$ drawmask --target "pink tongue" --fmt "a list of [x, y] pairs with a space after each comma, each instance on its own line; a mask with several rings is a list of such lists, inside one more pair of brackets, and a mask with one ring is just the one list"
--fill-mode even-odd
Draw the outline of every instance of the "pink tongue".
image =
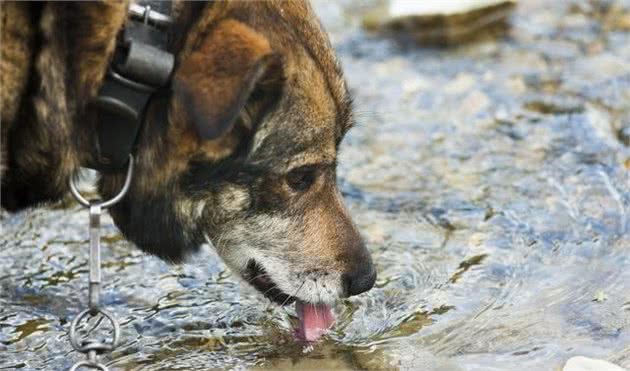
[[302, 339], [309, 342], [315, 341], [326, 332], [327, 329], [331, 327], [335, 320], [335, 318], [330, 306], [323, 304], [312, 304], [303, 302], [298, 300], [296, 303], [296, 309], [299, 319], [299, 327], [297, 330], [297, 336]]

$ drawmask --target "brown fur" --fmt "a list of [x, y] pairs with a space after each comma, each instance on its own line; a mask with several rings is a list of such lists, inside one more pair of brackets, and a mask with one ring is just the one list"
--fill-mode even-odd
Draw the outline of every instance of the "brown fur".
[[26, 85], [31, 62], [32, 48], [34, 40], [34, 31], [30, 26], [29, 3], [3, 2], [0, 5], [0, 18], [3, 41], [0, 58], [0, 83], [2, 87], [1, 96], [1, 117], [8, 121], [13, 120], [16, 110], [20, 103], [21, 95], [14, 92], [23, 92]]
[[[2, 56], [9, 55], [25, 46], [31, 47], [24, 54], [31, 58], [27, 61], [3, 59], [2, 80], [4, 86], [18, 86], [22, 80], [13, 78], [28, 75], [30, 80], [28, 86], [22, 82], [21, 89], [3, 90], [2, 103], [2, 115], [3, 161], [8, 171], [2, 171], [2, 205], [11, 210], [36, 203], [60, 198], [67, 190], [68, 180], [89, 152], [82, 147], [91, 145], [86, 138], [91, 136], [76, 124], [79, 114], [100, 85], [112, 52], [116, 35], [120, 29], [126, 16], [126, 2], [96, 3], [22, 3], [2, 2], [8, 19], [13, 19], [14, 13], [24, 15], [14, 24], [2, 22]], [[26, 44], [22, 35], [32, 35]]]
[[[0, 42], [0, 84], [1, 88], [0, 107], [0, 118], [3, 122], [12, 121], [20, 104], [22, 93], [25, 89], [31, 64], [31, 58], [34, 39], [34, 30], [30, 27], [29, 10], [29, 3], [0, 2], [0, 28], [2, 32]], [[8, 125], [4, 124], [1, 129], [2, 135], [0, 145], [0, 173], [4, 173], [7, 166], [6, 157]]]
[[[276, 288], [269, 295], [274, 299], [291, 294], [306, 301], [332, 301], [336, 296], [360, 293], [373, 285], [375, 275], [370, 257], [345, 207], [335, 183], [337, 147], [351, 124], [350, 97], [327, 38], [308, 3], [300, 1], [239, 1], [204, 4], [179, 3], [173, 8], [176, 19], [170, 36], [177, 63], [171, 88], [157, 94], [149, 105], [137, 145], [135, 174], [128, 195], [110, 211], [121, 231], [141, 248], [168, 260], [178, 261], [208, 241], [213, 243], [226, 262], [245, 277], [253, 262], [262, 268]], [[2, 83], [15, 89], [2, 95], [2, 135], [3, 151], [2, 206], [12, 210], [59, 198], [67, 192], [67, 182], [79, 165], [89, 159], [95, 120], [87, 103], [97, 93], [113, 51], [115, 38], [125, 20], [127, 3], [121, 2], [28, 4], [2, 3], [2, 56]], [[100, 177], [100, 192], [108, 198], [121, 188], [124, 170]], [[8, 21], [4, 13], [16, 14]]]

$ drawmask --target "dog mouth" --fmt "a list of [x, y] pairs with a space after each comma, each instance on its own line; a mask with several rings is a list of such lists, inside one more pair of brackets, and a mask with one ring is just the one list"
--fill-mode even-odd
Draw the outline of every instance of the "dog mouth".
[[296, 301], [297, 298], [283, 292], [271, 278], [264, 268], [253, 259], [248, 262], [244, 275], [246, 280], [266, 297], [272, 301], [282, 306], [289, 305]]
[[244, 275], [248, 282], [272, 301], [282, 306], [296, 302], [295, 308], [298, 318], [298, 326], [294, 329], [296, 338], [309, 342], [314, 342], [324, 334], [335, 323], [335, 317], [330, 306], [323, 303], [307, 303], [280, 290], [262, 266], [254, 260], [250, 260], [247, 265]]

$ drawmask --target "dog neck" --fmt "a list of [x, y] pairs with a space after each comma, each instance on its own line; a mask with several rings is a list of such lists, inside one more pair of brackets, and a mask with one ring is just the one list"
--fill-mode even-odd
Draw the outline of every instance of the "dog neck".
[[[90, 100], [97, 96], [115, 51], [117, 36], [123, 28], [128, 17], [128, 1], [115, 2], [60, 2], [3, 4], [3, 10], [21, 19], [17, 32], [3, 37], [3, 56], [7, 50], [25, 50], [25, 58], [12, 66], [10, 83], [16, 87], [10, 93], [11, 100], [3, 95], [3, 102], [11, 102], [12, 110], [2, 108], [2, 206], [10, 210], [16, 210], [39, 203], [58, 200], [66, 194], [69, 180], [81, 165], [93, 161], [95, 122], [93, 113], [86, 109]], [[181, 41], [200, 13], [200, 7], [204, 4], [175, 1], [173, 5], [174, 24], [171, 28], [169, 49], [175, 54], [179, 52]]]

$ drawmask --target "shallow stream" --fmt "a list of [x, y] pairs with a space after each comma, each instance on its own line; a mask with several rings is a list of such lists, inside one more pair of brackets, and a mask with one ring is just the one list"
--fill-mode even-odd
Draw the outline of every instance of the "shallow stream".
[[[295, 311], [276, 307], [232, 275], [209, 247], [189, 264], [175, 267], [143, 254], [122, 239], [107, 217], [105, 229], [104, 303], [123, 322], [123, 343], [108, 363], [114, 370], [202, 370], [229, 369], [502, 371], [559, 370], [569, 357], [579, 355], [601, 358], [630, 369], [630, 1], [521, 1], [512, 19], [512, 29], [506, 37], [448, 49], [408, 47], [360, 29], [360, 16], [373, 2], [355, 1], [330, 2], [321, 0], [315, 4], [338, 52], [356, 101], [358, 124], [341, 145], [339, 176], [344, 196], [373, 254], [380, 275], [376, 287], [366, 294], [343, 301], [335, 309], [339, 322], [321, 343], [307, 347], [294, 342], [290, 330]], [[83, 356], [72, 351], [67, 334], [70, 320], [85, 306], [88, 249], [86, 211], [72, 204], [2, 216], [0, 244], [0, 370], [64, 370]]]

